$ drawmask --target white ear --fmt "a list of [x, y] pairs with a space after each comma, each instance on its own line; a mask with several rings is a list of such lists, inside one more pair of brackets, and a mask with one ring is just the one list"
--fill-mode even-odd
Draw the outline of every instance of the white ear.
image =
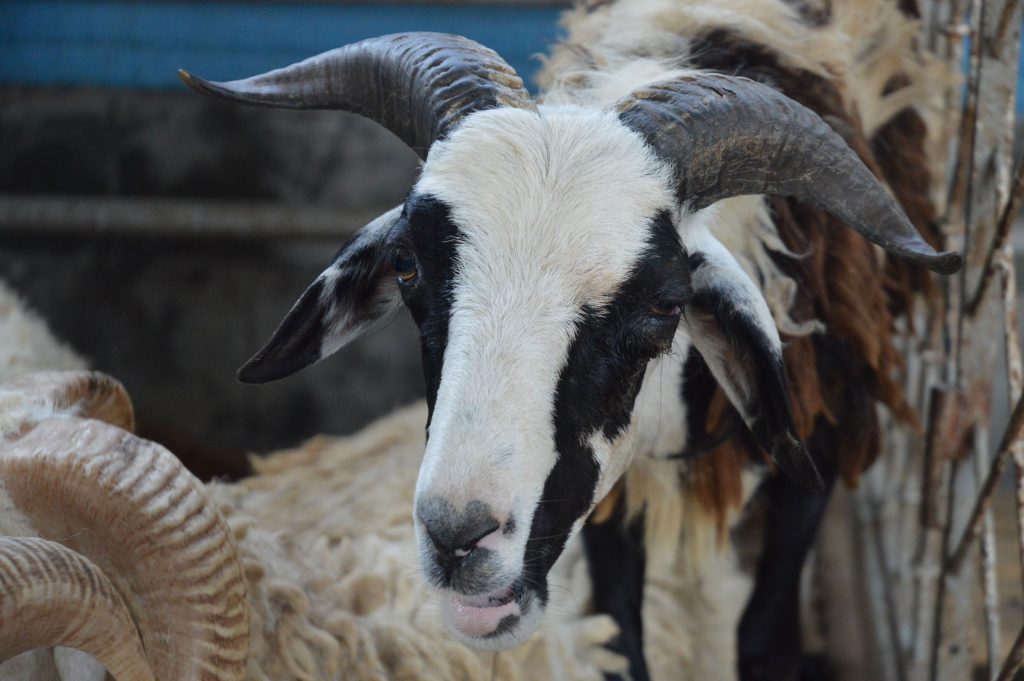
[[402, 207], [398, 206], [366, 225], [338, 252], [331, 264], [306, 290], [285, 317], [266, 345], [239, 370], [237, 378], [246, 383], [261, 383], [285, 377], [330, 355], [361, 334], [376, 321], [402, 304], [386, 249], [388, 234], [401, 215]]
[[696, 226], [684, 239], [690, 262], [692, 295], [684, 310], [684, 322], [694, 345], [760, 445], [784, 471], [802, 483], [820, 488], [823, 484], [817, 469], [797, 435], [791, 410], [780, 337], [764, 297], [730, 252], [702, 226]]

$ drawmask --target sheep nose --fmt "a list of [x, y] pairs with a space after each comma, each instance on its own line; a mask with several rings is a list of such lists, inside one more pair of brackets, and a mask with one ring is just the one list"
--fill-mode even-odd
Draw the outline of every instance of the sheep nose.
[[472, 552], [479, 542], [499, 529], [501, 524], [494, 516], [486, 503], [474, 500], [469, 502], [461, 512], [456, 509], [452, 503], [438, 497], [429, 497], [418, 501], [416, 509], [416, 514], [438, 554], [446, 558], [453, 558], [460, 560]]

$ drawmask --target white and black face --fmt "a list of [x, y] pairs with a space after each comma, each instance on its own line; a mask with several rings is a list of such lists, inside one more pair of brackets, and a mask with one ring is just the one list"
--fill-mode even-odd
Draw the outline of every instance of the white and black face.
[[237, 102], [292, 108], [336, 108], [361, 113], [389, 128], [418, 152], [432, 144], [421, 175], [404, 204], [361, 229], [303, 294], [266, 346], [239, 371], [241, 381], [262, 382], [286, 376], [329, 355], [388, 313], [406, 306], [419, 326], [430, 414], [427, 445], [416, 489], [415, 520], [424, 573], [441, 592], [453, 631], [475, 647], [500, 648], [514, 645], [538, 627], [547, 599], [547, 574], [569, 538], [629, 464], [637, 430], [636, 407], [655, 409], [658, 401], [640, 393], [647, 363], [670, 349], [678, 329], [703, 360], [757, 441], [785, 471], [812, 485], [822, 482], [793, 428], [778, 333], [763, 294], [710, 229], [717, 200], [764, 191], [794, 197], [831, 212], [886, 249], [943, 272], [956, 271], [962, 258], [956, 253], [935, 254], [854, 152], [815, 114], [766, 86], [741, 78], [693, 72], [650, 83], [617, 100], [610, 110], [536, 106], [511, 68], [490, 50], [459, 36], [413, 32], [370, 38], [252, 78], [218, 83], [181, 73], [193, 89]]
[[[771, 452], [775, 437], [792, 439], [778, 337], [761, 294], [707, 230], [704, 221], [679, 211], [672, 169], [612, 114], [565, 107], [533, 113], [515, 109], [493, 109], [471, 115], [447, 140], [436, 142], [405, 204], [362, 229], [299, 300], [268, 345], [239, 373], [242, 379], [257, 382], [281, 377], [326, 356], [387, 311], [405, 305], [419, 327], [430, 417], [414, 508], [421, 562], [426, 578], [441, 592], [445, 615], [455, 635], [477, 648], [501, 649], [515, 645], [539, 627], [548, 598], [547, 574], [571, 536], [631, 462], [634, 406], [649, 361], [671, 349], [682, 316], [685, 328], [748, 421]], [[733, 338], [757, 346], [737, 350]]]
[[629, 463], [629, 422], [647, 362], [670, 348], [687, 291], [688, 268], [673, 220], [671, 173], [615, 116], [575, 111], [547, 112], [544, 117], [516, 110], [496, 110], [472, 116], [449, 140], [435, 144], [390, 236], [400, 293], [420, 329], [430, 417], [427, 446], [417, 483], [415, 517], [422, 566], [430, 582], [443, 591], [444, 612], [455, 633], [476, 647], [505, 648], [522, 640], [538, 626], [548, 597], [546, 575], [568, 539]]

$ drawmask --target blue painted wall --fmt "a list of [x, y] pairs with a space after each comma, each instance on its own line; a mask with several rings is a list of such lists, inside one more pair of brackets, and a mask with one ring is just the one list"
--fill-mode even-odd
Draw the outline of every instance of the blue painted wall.
[[[208, 1], [204, 2], [174, 2], [163, 0], [0, 0], [0, 84], [59, 85], [89, 85], [148, 88], [179, 88], [175, 70], [183, 67], [211, 79], [229, 79], [250, 75], [298, 61], [313, 54], [368, 37], [399, 31], [422, 30], [456, 33], [476, 39], [499, 52], [532, 87], [532, 76], [540, 67], [535, 55], [544, 51], [560, 34], [557, 23], [560, 10], [554, 7], [359, 5]], [[1024, 112], [1024, 82], [1018, 100], [1018, 111]]]
[[399, 31], [420, 30], [458, 33], [479, 41], [498, 51], [528, 82], [540, 66], [534, 55], [543, 52], [559, 34], [557, 22], [560, 9], [547, 7], [355, 5], [246, 3], [242, 2], [174, 2], [147, 0], [0, 0], [0, 84], [64, 85], [68, 84], [152, 88], [179, 87], [175, 69], [185, 68], [212, 79], [238, 78], [289, 64], [325, 50], [365, 38]]

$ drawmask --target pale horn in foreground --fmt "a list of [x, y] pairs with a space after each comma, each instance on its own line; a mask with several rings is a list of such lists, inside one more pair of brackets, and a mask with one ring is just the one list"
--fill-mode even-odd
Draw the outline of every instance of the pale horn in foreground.
[[2, 533], [30, 536], [0, 538], [0, 661], [34, 648], [60, 646], [80, 649], [102, 662], [118, 681], [236, 681], [244, 678], [249, 644], [249, 622], [246, 590], [233, 539], [203, 487], [170, 452], [123, 429], [133, 424], [131, 404], [119, 383], [98, 373], [72, 372], [61, 374], [35, 374], [6, 385], [0, 392], [5, 409], [0, 454], [0, 506], [4, 511]]

